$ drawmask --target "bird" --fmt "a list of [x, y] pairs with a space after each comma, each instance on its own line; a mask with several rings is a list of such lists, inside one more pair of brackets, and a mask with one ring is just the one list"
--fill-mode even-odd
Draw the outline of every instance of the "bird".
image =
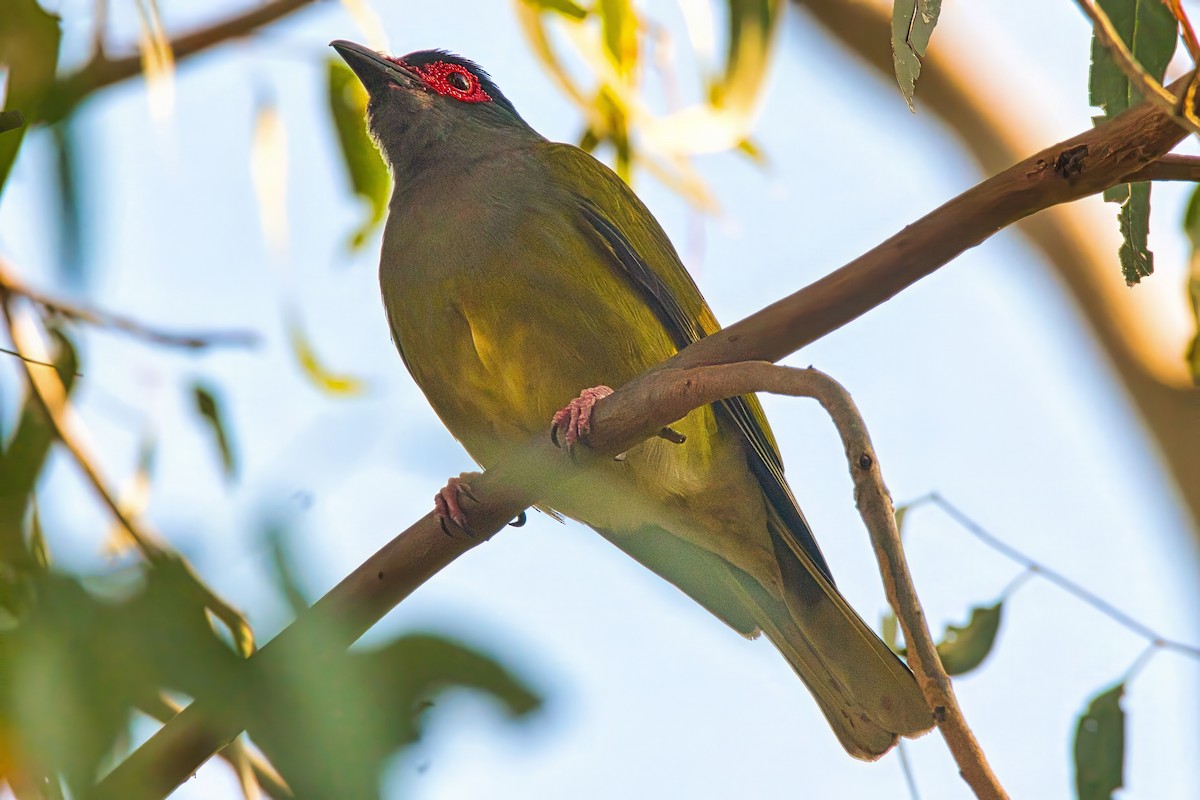
[[[629, 186], [607, 166], [574, 145], [549, 141], [528, 124], [488, 74], [472, 61], [443, 50], [424, 50], [396, 57], [341, 39], [330, 44], [367, 90], [367, 127], [392, 174], [394, 188], [382, 241], [379, 279], [390, 332], [404, 364], [440, 419], [476, 462], [486, 469], [550, 426], [570, 445], [586, 444], [591, 406], [601, 397], [720, 327], [661, 226]], [[843, 598], [784, 475], [779, 449], [758, 400], [752, 394], [701, 407], [671, 426], [678, 436], [649, 439], [545, 498], [546, 508], [587, 525], [746, 637], [766, 636], [800, 676], [847, 753], [864, 761], [880, 758], [901, 736], [914, 737], [933, 727], [933, 716], [912, 673]], [[460, 495], [469, 493], [469, 475], [448, 482], [435, 500], [440, 518], [468, 526]]]

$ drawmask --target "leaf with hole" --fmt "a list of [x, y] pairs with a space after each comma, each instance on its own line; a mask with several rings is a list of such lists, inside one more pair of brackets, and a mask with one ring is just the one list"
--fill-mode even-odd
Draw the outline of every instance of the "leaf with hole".
[[1094, 696], [1077, 723], [1074, 744], [1074, 758], [1076, 793], [1078, 800], [1110, 800], [1116, 790], [1122, 787], [1125, 750], [1125, 714], [1120, 704], [1125, 687], [1123, 682]]

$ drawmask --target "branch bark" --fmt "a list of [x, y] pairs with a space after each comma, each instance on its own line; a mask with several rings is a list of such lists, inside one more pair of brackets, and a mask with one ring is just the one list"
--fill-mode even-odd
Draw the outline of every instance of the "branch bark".
[[[348, 646], [388, 611], [443, 567], [492, 534], [544, 495], [546, 488], [578, 477], [591, 457], [610, 457], [633, 446], [683, 416], [690, 409], [671, 405], [679, 369], [744, 361], [775, 361], [854, 319], [1008, 225], [1045, 208], [1100, 192], [1163, 156], [1186, 135], [1171, 117], [1144, 103], [1105, 123], [1038, 153], [970, 189], [830, 275], [730, 327], [697, 342], [595, 405], [590, 450], [573, 459], [541, 436], [471, 483], [478, 502], [467, 512], [480, 539], [467, 541], [445, 535], [431, 512], [376, 553], [253, 657], [256, 665], [267, 671], [300, 653], [312, 630], [336, 631], [330, 646]], [[199, 698], [114, 770], [97, 788], [94, 798], [149, 798], [165, 796], [239, 732], [246, 722], [217, 712], [238, 707], [237, 699]]]
[[[1024, 219], [1017, 228], [1041, 254], [1069, 292], [1151, 434], [1155, 448], [1175, 482], [1176, 491], [1191, 514], [1196, 535], [1200, 537], [1200, 392], [1192, 385], [1182, 354], [1187, 341], [1162, 334], [1161, 310], [1148, 300], [1152, 286], [1130, 291], [1118, 274], [1115, 245], [1110, 249], [1107, 238], [1095, 235], [1099, 224], [1113, 228], [1114, 218], [1099, 218], [1092, 208], [1059, 206]], [[954, 42], [942, 42], [927, 52], [917, 92], [919, 108], [929, 110], [950, 128], [985, 175], [996, 172], [1032, 149], [1028, 131], [1037, 129], [1021, 97], [1037, 87], [1012, 85], [1013, 76], [1006, 73], [1006, 83], [997, 84], [972, 65], [972, 42], [958, 43], [962, 56], [955, 58]], [[797, 5], [886, 82], [894, 82], [889, 42], [890, 0], [792, 0]], [[1176, 92], [1187, 84], [1185, 79], [1167, 87]]]

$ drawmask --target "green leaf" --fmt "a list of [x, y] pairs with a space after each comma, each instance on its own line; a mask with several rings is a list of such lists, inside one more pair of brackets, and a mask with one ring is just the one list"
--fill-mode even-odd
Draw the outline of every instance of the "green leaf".
[[[30, 553], [24, 540], [23, 522], [54, 440], [54, 432], [35, 397], [26, 396], [16, 428], [0, 453], [0, 562], [10, 565], [23, 564], [28, 566]], [[78, 367], [77, 353], [71, 341], [60, 330], [52, 329], [50, 333], [55, 346], [53, 361], [65, 392], [69, 394], [74, 384]]]
[[1119, 203], [1118, 221], [1123, 240], [1118, 252], [1122, 273], [1127, 285], [1132, 286], [1153, 273], [1154, 265], [1153, 253], [1148, 249], [1148, 241], [1151, 185], [1148, 181], [1114, 186], [1104, 191], [1104, 200]]
[[229, 478], [236, 477], [238, 466], [228, 430], [228, 426], [216, 393], [210, 388], [198, 382], [193, 384], [192, 391], [196, 411], [207, 424], [207, 428], [212, 434], [219, 452], [224, 473]]
[[632, 0], [600, 0], [598, 5], [605, 48], [621, 76], [635, 73], [639, 56], [637, 33], [638, 21]]
[[499, 702], [513, 719], [527, 716], [542, 705], [540, 695], [491, 657], [450, 639], [431, 634], [407, 634], [376, 650], [345, 653], [323, 644], [321, 635], [315, 636], [304, 657], [291, 660], [265, 678], [254, 696], [253, 718], [247, 729], [299, 797], [377, 797], [380, 769], [391, 754], [417, 741], [423, 721], [437, 696], [450, 689], [463, 688], [480, 691]]
[[[1177, 22], [1170, 10], [1161, 0], [1098, 0], [1097, 5], [1109, 18], [1134, 57], [1149, 74], [1161, 83], [1176, 47]], [[1100, 119], [1108, 119], [1141, 102], [1142, 97], [1134, 82], [1129, 78], [1100, 38], [1093, 33], [1091, 53], [1092, 62], [1089, 80], [1089, 103], [1105, 112]]]
[[1200, 187], [1196, 188], [1190, 200], [1184, 217], [1184, 228], [1192, 247], [1188, 285], [1188, 293], [1196, 329], [1196, 333], [1189, 344], [1185, 355], [1194, 384], [1200, 387]]
[[973, 608], [969, 620], [965, 626], [948, 626], [942, 642], [937, 645], [937, 651], [947, 673], [952, 676], [964, 674], [978, 667], [992, 650], [998, 632], [1002, 614], [1002, 601], [992, 606]]
[[386, 165], [366, 129], [367, 92], [352, 71], [341, 60], [331, 59], [327, 61], [329, 105], [351, 186], [355, 194], [367, 201], [369, 210], [367, 218], [359, 229], [350, 236], [349, 247], [356, 248], [362, 246], [368, 237], [383, 220], [387, 210], [391, 189], [391, 181]]
[[[1109, 18], [1134, 57], [1149, 74], [1161, 83], [1176, 47], [1178, 23], [1171, 11], [1161, 0], [1098, 0], [1098, 6]], [[1121, 205], [1118, 218], [1123, 240], [1119, 253], [1122, 274], [1128, 285], [1132, 286], [1153, 272], [1153, 255], [1148, 248], [1150, 182], [1115, 186], [1105, 191], [1104, 199]], [[1092, 64], [1089, 79], [1089, 103], [1103, 111], [1097, 122], [1111, 118], [1142, 101], [1142, 96], [1136, 85], [1125, 73], [1098, 35], [1092, 34]]]
[[902, 94], [911, 110], [915, 111], [914, 100], [915, 86], [921, 70], [921, 62], [927, 50], [930, 39], [939, 17], [941, 0], [895, 0], [892, 15], [892, 46], [894, 70]]
[[1125, 715], [1120, 703], [1125, 688], [1122, 682], [1093, 697], [1077, 724], [1074, 745], [1074, 759], [1077, 799], [1082, 800], [1109, 800], [1117, 789], [1122, 788], [1125, 746]]
[[[7, 88], [3, 112], [19, 111], [26, 120], [36, 120], [38, 107], [54, 79], [61, 35], [58, 17], [43, 10], [35, 0], [0, 0], [0, 64], [7, 66]], [[19, 127], [0, 136], [0, 190], [1, 194], [27, 128]]]

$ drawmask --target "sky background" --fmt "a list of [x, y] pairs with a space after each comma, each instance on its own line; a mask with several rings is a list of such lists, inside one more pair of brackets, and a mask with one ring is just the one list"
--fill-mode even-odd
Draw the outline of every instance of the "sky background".
[[[159, 440], [149, 517], [267, 637], [288, 621], [286, 608], [269, 587], [265, 520], [284, 519], [302, 583], [315, 599], [428, 508], [435, 490], [472, 463], [429, 409], [392, 349], [377, 292], [378, 237], [354, 254], [344, 244], [365, 211], [350, 194], [325, 104], [327, 41], [365, 38], [341, 7], [323, 3], [257, 36], [188, 60], [179, 68], [172, 116], [155, 119], [142, 81], [127, 81], [98, 96], [79, 113], [88, 279], [83, 289], [62, 283], [56, 250], [50, 148], [44, 132], [30, 138], [0, 205], [0, 249], [31, 283], [160, 325], [183, 329], [249, 328], [265, 338], [259, 349], [186, 356], [101, 332], [82, 336], [86, 376], [75, 399], [111, 480], [127, 480], [147, 431]], [[897, 757], [867, 765], [847, 758], [786, 662], [766, 642], [748, 642], [585, 528], [532, 513], [527, 527], [507, 530], [436, 576], [366, 636], [367, 644], [412, 628], [445, 631], [495, 654], [549, 697], [543, 714], [511, 728], [492, 704], [465, 694], [440, 700], [425, 740], [389, 770], [388, 785], [418, 798], [891, 797], [906, 791]], [[1185, 518], [1136, 418], [1062, 289], [1015, 232], [1003, 232], [882, 306], [785, 361], [825, 369], [850, 389], [867, 421], [896, 502], [938, 491], [1003, 540], [1072, 578], [1168, 637], [1197, 642], [1197, 554]], [[675, 241], [719, 319], [730, 323], [826, 274], [979, 180], [973, 165], [927, 113], [910, 114], [895, 87], [866, 73], [799, 14], [790, 14], [779, 41], [756, 138], [770, 163], [765, 170], [730, 154], [698, 161], [723, 213], [705, 220], [645, 175], [635, 185]], [[1072, 792], [1070, 751], [1075, 719], [1091, 695], [1122, 678], [1146, 643], [1054, 587], [1035, 578], [1012, 595], [995, 652], [981, 669], [955, 683], [963, 709], [1004, 785], [1014, 797], [1064, 797]], [[947, 2], [935, 38], [973, 47], [996, 81], [979, 89], [1017, 95], [1046, 145], [1087, 127], [1088, 28], [1071, 3], [1015, 0], [1000, 12]], [[379, 3], [381, 22], [396, 53], [442, 46], [482, 63], [533, 127], [552, 139], [576, 140], [581, 120], [535, 63], [508, 2]], [[844, 593], [868, 621], [886, 606], [836, 434], [815, 403], [764, 397], [794, 488]], [[1128, 689], [1126, 797], [1200, 797], [1200, 664], [1166, 651], [1155, 656]], [[1020, 570], [930, 507], [906, 523], [910, 563], [935, 636], [977, 604], [991, 604]], [[83, 570], [100, 567], [106, 519], [69, 465], [58, 459], [45, 490], [44, 522], [60, 564]], [[282, 254], [267, 247], [251, 181], [250, 154], [256, 109], [278, 106], [286, 135], [288, 245]], [[1188, 187], [1155, 186], [1152, 239], [1166, 319], [1178, 314], [1188, 253], [1178, 227]], [[323, 361], [367, 381], [360, 397], [330, 400], [305, 379], [291, 354], [284, 322], [285, 297], [294, 302]], [[242, 464], [242, 481], [227, 485], [187, 389], [197, 377], [220, 386]], [[907, 747], [923, 798], [969, 796], [936, 733]], [[213, 763], [176, 794], [180, 799], [235, 796], [231, 771]], [[239, 5], [165, 3], [167, 31], [186, 30]], [[64, 2], [66, 58], [86, 56], [88, 2]], [[118, 50], [137, 37], [133, 3], [115, 2], [110, 43]], [[646, 2], [650, 15], [683, 37], [675, 4]], [[1115, 205], [1106, 207], [1095, 235], [1111, 239], [1117, 281]]]

